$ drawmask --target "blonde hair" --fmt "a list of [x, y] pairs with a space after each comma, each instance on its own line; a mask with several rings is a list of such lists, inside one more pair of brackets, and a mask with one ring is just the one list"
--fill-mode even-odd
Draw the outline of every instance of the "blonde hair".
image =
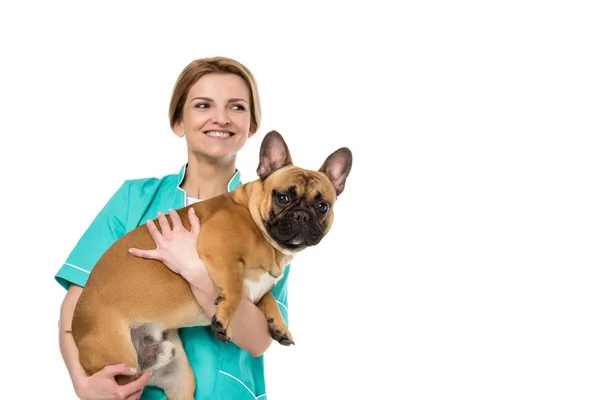
[[250, 70], [242, 64], [232, 59], [224, 57], [213, 57], [194, 60], [183, 69], [176, 82], [173, 89], [169, 110], [169, 117], [171, 129], [183, 118], [183, 107], [190, 89], [202, 76], [212, 73], [227, 74], [227, 73], [234, 74], [242, 78], [246, 83], [250, 93], [251, 129], [257, 132], [261, 121], [261, 108], [257, 85], [254, 77]]

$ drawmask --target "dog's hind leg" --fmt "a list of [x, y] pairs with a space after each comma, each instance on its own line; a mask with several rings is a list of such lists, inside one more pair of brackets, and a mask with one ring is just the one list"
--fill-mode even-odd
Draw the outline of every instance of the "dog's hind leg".
[[[79, 352], [79, 359], [80, 363], [89, 376], [101, 370], [106, 366], [124, 364], [138, 370], [137, 374], [130, 376], [120, 375], [116, 376], [116, 380], [120, 385], [128, 383], [135, 380], [141, 373], [137, 359], [136, 351], [131, 341], [130, 330], [124, 321], [118, 323], [114, 322], [109, 326], [97, 326], [87, 331], [85, 335], [81, 336], [76, 342]], [[74, 338], [77, 337], [74, 330]]]
[[[163, 339], [159, 346], [160, 350], [147, 350], [146, 346], [149, 342], [137, 348], [139, 353], [156, 354], [154, 365], [148, 367], [153, 373], [147, 384], [163, 388], [168, 400], [194, 400], [194, 394], [196, 386], [194, 376], [177, 330], [167, 330], [163, 334]], [[145, 333], [149, 333], [148, 326], [152, 327], [152, 324], [146, 324]], [[152, 355], [145, 361], [151, 361]], [[157, 347], [151, 344], [151, 347]]]

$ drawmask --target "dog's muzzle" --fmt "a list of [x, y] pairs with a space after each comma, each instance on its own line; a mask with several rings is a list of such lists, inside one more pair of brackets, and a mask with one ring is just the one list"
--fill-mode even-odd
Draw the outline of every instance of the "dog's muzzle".
[[291, 210], [267, 223], [269, 231], [273, 238], [277, 240], [280, 244], [293, 248], [303, 246], [313, 246], [319, 243], [323, 236], [323, 232], [317, 220], [316, 216], [312, 215], [310, 211], [302, 209]]

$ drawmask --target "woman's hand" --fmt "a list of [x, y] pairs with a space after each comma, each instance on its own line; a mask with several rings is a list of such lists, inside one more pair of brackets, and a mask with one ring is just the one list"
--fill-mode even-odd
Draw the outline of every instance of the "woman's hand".
[[115, 375], [126, 375], [130, 376], [136, 373], [135, 369], [122, 364], [108, 366], [97, 372], [76, 385], [75, 390], [78, 397], [83, 400], [104, 400], [113, 399], [136, 400], [141, 397], [143, 389], [151, 375], [149, 371], [144, 372], [138, 379], [125, 385], [119, 386], [115, 379]]
[[163, 213], [158, 213], [158, 221], [161, 229], [160, 233], [152, 220], [148, 220], [146, 224], [151, 235], [157, 247], [155, 250], [145, 250], [134, 248], [128, 250], [133, 255], [139, 257], [158, 260], [162, 262], [172, 271], [180, 275], [189, 281], [189, 278], [197, 275], [206, 272], [206, 268], [198, 256], [197, 247], [197, 241], [200, 230], [200, 222], [194, 211], [193, 207], [190, 207], [188, 215], [191, 227], [190, 232], [184, 227], [177, 212], [173, 210], [169, 210], [169, 215], [173, 224], [172, 229], [166, 217]]
[[168, 210], [173, 224], [171, 228], [165, 215], [160, 213], [157, 219], [161, 228], [160, 233], [153, 221], [146, 221], [150, 233], [157, 246], [155, 250], [144, 250], [133, 248], [128, 251], [134, 256], [158, 260], [162, 262], [172, 271], [182, 276], [189, 284], [198, 303], [207, 314], [211, 316], [216, 312], [215, 300], [218, 296], [218, 291], [206, 267], [198, 255], [197, 246], [198, 235], [200, 231], [200, 221], [191, 207], [188, 216], [191, 227], [189, 232], [182, 224], [179, 216], [175, 210]]

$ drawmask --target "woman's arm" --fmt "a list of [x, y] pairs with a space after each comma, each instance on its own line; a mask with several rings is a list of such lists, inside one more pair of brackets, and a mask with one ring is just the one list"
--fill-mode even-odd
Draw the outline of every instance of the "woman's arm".
[[75, 285], [71, 285], [65, 296], [60, 309], [59, 332], [59, 345], [62, 356], [76, 391], [76, 393], [81, 381], [83, 382], [87, 376], [78, 359], [79, 353], [71, 333], [71, 325], [75, 306], [83, 289], [79, 286]]
[[[266, 351], [272, 342], [265, 315], [256, 305], [247, 299], [243, 299], [233, 316], [229, 330], [229, 334], [233, 343], [250, 353], [253, 357], [258, 357]], [[183, 276], [189, 283], [196, 300], [207, 315], [212, 318], [216, 311], [217, 306], [214, 303], [218, 295], [216, 287], [202, 261], [198, 258], [196, 267], [191, 266], [191, 271]]]
[[71, 332], [72, 321], [75, 307], [83, 288], [77, 285], [72, 284], [69, 288], [61, 305], [59, 325], [59, 347], [77, 395], [80, 399], [89, 400], [98, 400], [120, 398], [128, 400], [138, 399], [150, 376], [149, 372], [143, 374], [135, 381], [120, 387], [115, 380], [115, 375], [133, 375], [137, 372], [129, 366], [122, 365], [108, 366], [89, 377], [79, 362], [79, 353]]
[[[181, 275], [189, 283], [196, 300], [207, 315], [212, 318], [216, 311], [215, 300], [218, 296], [216, 287], [206, 267], [199, 257], [196, 248], [197, 239], [200, 229], [199, 218], [194, 214], [194, 209], [190, 207], [188, 216], [191, 224], [190, 232], [183, 226], [177, 212], [170, 210], [169, 214], [173, 223], [172, 229], [164, 214], [159, 213], [158, 219], [161, 229], [160, 233], [152, 220], [147, 221], [147, 226], [157, 246], [155, 250], [130, 249], [130, 253], [135, 256], [159, 260], [174, 272]], [[233, 316], [230, 328], [231, 341], [255, 357], [262, 355], [268, 348], [272, 342], [265, 315], [251, 301], [244, 299]]]

